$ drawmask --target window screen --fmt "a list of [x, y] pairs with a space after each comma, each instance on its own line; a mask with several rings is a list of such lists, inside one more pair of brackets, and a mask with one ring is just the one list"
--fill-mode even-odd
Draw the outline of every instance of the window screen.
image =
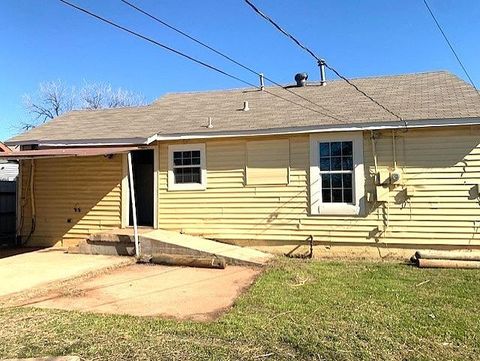
[[322, 198], [322, 202], [327, 203], [353, 203], [353, 185], [354, 181], [353, 176], [353, 141], [343, 141], [341, 142], [319, 142], [319, 151], [320, 155], [319, 160], [319, 165], [321, 180]]

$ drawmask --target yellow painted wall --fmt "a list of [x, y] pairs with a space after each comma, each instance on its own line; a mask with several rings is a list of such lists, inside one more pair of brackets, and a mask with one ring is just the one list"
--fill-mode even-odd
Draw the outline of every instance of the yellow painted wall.
[[[35, 160], [34, 186], [36, 217], [36, 225], [34, 233], [30, 237], [29, 245], [65, 246], [74, 245], [95, 231], [117, 228], [121, 226], [121, 197], [122, 155], [115, 155], [110, 159], [102, 156], [43, 159]], [[29, 236], [31, 228], [31, 206], [29, 176], [30, 178], [31, 160], [22, 161], [22, 205], [21, 209], [23, 222], [21, 233], [24, 238]]]
[[[285, 186], [249, 186], [245, 184], [246, 143], [250, 138], [236, 138], [206, 141], [207, 159], [208, 189], [204, 191], [167, 191], [168, 143], [160, 143], [160, 170], [159, 174], [158, 227], [227, 241], [276, 244], [304, 241], [311, 234], [316, 241], [344, 244], [430, 245], [480, 246], [480, 236], [477, 231], [480, 224], [480, 201], [471, 196], [472, 189], [480, 182], [480, 132], [478, 127], [451, 127], [449, 128], [411, 129], [406, 132], [396, 131], [396, 149], [397, 165], [404, 171], [402, 184], [389, 190], [389, 202], [382, 204], [372, 201], [367, 204], [367, 213], [361, 216], [341, 216], [309, 215], [309, 196], [308, 183], [309, 161], [309, 135], [299, 135], [284, 137], [258, 137], [254, 140], [288, 139], [290, 148], [289, 184]], [[392, 131], [377, 132], [378, 162], [381, 169], [393, 168]], [[364, 157], [366, 181], [366, 192], [373, 192], [373, 156], [369, 132], [364, 134]], [[405, 187], [415, 192], [410, 199], [405, 199]]]

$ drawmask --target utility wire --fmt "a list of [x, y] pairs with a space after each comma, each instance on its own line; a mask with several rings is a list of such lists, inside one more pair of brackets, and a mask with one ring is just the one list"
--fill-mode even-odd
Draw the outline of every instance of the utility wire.
[[428, 3], [427, 0], [423, 0], [423, 2], [434, 21], [437, 27], [438, 28], [449, 47], [458, 62], [469, 80], [474, 89], [477, 90], [477, 88], [474, 82], [470, 76], [467, 70], [454, 48], [452, 44], [449, 40], [433, 12]]
[[[137, 6], [126, 0], [119, 0], [132, 8], [170, 29], [176, 32], [198, 44], [208, 49], [218, 55], [224, 58], [242, 68], [257, 76], [262, 77], [271, 83], [296, 96], [324, 110], [325, 111], [330, 112], [330, 110], [319, 104], [289, 89], [261, 73], [245, 65], [234, 59], [230, 56], [216, 49], [202, 41], [175, 27], [162, 20]], [[343, 121], [336, 117], [332, 116], [330, 117], [338, 121]]]
[[336, 74], [339, 78], [343, 80], [357, 91], [381, 108], [405, 124], [405, 127], [407, 127], [407, 123], [402, 117], [395, 113], [366, 93], [344, 76], [340, 74], [337, 70], [328, 64], [305, 45], [292, 35], [285, 30], [276, 22], [257, 7], [249, 0], [244, 0], [256, 13], [266, 20], [278, 30], [291, 40], [315, 59], [319, 65], [323, 62], [324, 66]]
[[[83, 8], [76, 5], [65, 0], [58, 0], [62, 3], [86, 14], [112, 26], [144, 40], [176, 54], [200, 65], [214, 71], [252, 87], [259, 89], [262, 89], [256, 85], [220, 69], [212, 65], [208, 64], [189, 55], [168, 46], [148, 37], [125, 27]], [[330, 115], [319, 111], [315, 109], [308, 107], [267, 90], [263, 88], [263, 91], [273, 96], [293, 104], [311, 111], [337, 120]]]

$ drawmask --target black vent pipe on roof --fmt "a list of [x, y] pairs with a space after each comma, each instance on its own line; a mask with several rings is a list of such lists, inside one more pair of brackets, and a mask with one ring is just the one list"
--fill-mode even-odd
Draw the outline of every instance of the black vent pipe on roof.
[[298, 87], [302, 87], [306, 85], [306, 82], [308, 78], [308, 74], [304, 72], [305, 73], [297, 73], [294, 78]]

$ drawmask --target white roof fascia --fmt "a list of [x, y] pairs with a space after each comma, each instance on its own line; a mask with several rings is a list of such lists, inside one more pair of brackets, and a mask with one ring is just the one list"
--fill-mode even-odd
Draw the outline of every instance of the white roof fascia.
[[344, 125], [333, 125], [310, 127], [297, 127], [273, 129], [231, 132], [233, 131], [221, 131], [214, 133], [201, 133], [181, 134], [163, 135], [159, 134], [155, 137], [157, 141], [175, 140], [183, 140], [209, 138], [242, 137], [253, 136], [283, 135], [294, 134], [332, 132], [363, 131], [368, 130], [410, 129], [417, 128], [442, 127], [468, 125], [480, 125], [480, 118], [463, 118], [459, 119], [418, 120], [407, 121], [407, 127], [404, 122], [398, 121], [375, 123], [352, 124]]
[[142, 144], [149, 145], [152, 141], [151, 139], [156, 137], [156, 134], [148, 138], [141, 138], [109, 139], [104, 141], [96, 139], [92, 140], [63, 140], [41, 141], [34, 140], [14, 142], [9, 144], [20, 145], [28, 145], [37, 144], [38, 146], [59, 147], [65, 147], [98, 146], [110, 146], [133, 145], [137, 145]]

